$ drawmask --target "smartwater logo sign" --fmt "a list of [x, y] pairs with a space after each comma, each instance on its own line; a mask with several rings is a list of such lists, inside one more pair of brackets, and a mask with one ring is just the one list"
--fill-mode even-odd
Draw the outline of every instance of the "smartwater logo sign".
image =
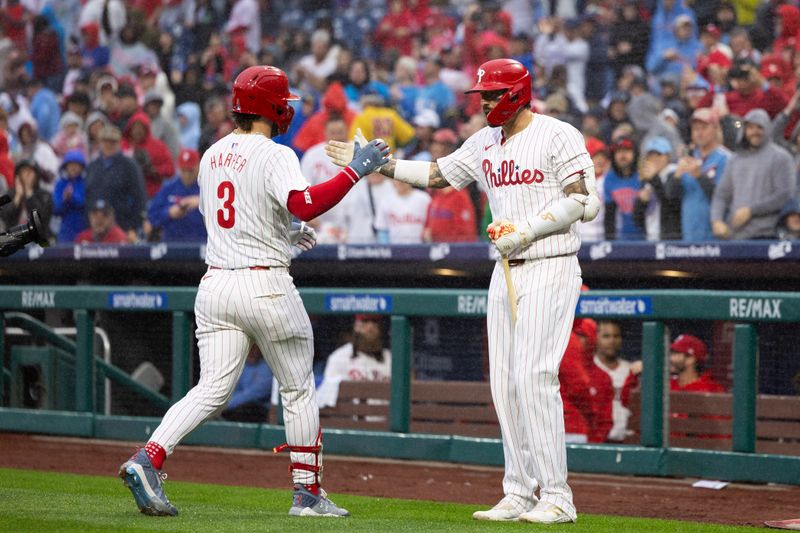
[[597, 316], [615, 315], [620, 316], [643, 316], [652, 315], [652, 301], [650, 297], [613, 297], [591, 296], [581, 296], [579, 300], [577, 310], [579, 314]]
[[167, 307], [167, 293], [141, 292], [114, 292], [108, 294], [108, 307], [112, 309], [163, 309]]
[[343, 312], [362, 313], [367, 312], [371, 313], [392, 311], [392, 297], [388, 295], [354, 294], [338, 294], [334, 295], [326, 295], [325, 300], [325, 306], [327, 310], [337, 312]]

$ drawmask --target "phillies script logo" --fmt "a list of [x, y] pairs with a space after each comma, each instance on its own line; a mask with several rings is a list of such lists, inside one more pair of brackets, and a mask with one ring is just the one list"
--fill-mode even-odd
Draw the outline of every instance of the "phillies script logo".
[[493, 169], [493, 164], [489, 159], [484, 159], [482, 163], [482, 168], [486, 178], [487, 184], [491, 187], [501, 187], [505, 186], [540, 183], [544, 180], [544, 175], [540, 170], [536, 169], [532, 172], [528, 169], [521, 170], [514, 160], [510, 160], [502, 161], [497, 172]]

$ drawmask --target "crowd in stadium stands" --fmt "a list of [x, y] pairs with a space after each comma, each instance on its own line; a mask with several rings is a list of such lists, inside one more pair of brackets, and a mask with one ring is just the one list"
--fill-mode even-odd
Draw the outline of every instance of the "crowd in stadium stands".
[[[228, 114], [231, 82], [240, 70], [255, 64], [275, 64], [289, 73], [294, 89], [301, 94], [290, 129], [275, 140], [296, 149], [311, 182], [325, 180], [334, 172], [318, 145], [330, 138], [348, 139], [359, 126], [368, 138], [383, 137], [398, 156], [428, 160], [448, 153], [485, 124], [477, 97], [465, 97], [479, 64], [491, 58], [514, 57], [533, 73], [535, 111], [567, 121], [581, 130], [596, 166], [604, 210], [593, 223], [579, 225], [584, 241], [629, 240], [797, 239], [800, 235], [800, 202], [796, 199], [800, 154], [800, 11], [793, 0], [708, 0], [688, 3], [683, 0], [390, 0], [330, 0], [271, 2], [256, 0], [2, 0], [0, 14], [0, 174], [0, 186], [14, 201], [0, 221], [5, 227], [25, 221], [32, 209], [39, 209], [56, 242], [73, 242], [79, 235], [87, 242], [204, 241], [205, 235], [197, 208], [196, 166], [204, 149], [234, 128]], [[316, 222], [321, 243], [411, 243], [480, 240], [492, 215], [478, 189], [420, 191], [373, 176], [361, 183], [335, 211]], [[92, 213], [111, 217], [106, 223], [91, 225]]]

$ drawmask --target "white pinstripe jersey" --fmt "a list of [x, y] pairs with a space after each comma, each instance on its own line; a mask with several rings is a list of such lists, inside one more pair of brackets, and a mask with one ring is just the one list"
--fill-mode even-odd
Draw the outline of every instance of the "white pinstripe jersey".
[[203, 215], [208, 235], [206, 263], [211, 266], [230, 269], [258, 266], [289, 266], [291, 258], [291, 246], [289, 240], [289, 230], [292, 217], [286, 207], [289, 191], [304, 190], [310, 185], [302, 174], [297, 156], [290, 148], [277, 144], [267, 137], [259, 134], [237, 134], [231, 133], [218, 141], [205, 152], [201, 160], [198, 179], [200, 190], [200, 210]]
[[[546, 115], [534, 114], [532, 121], [524, 130], [503, 141], [501, 128], [485, 127], [468, 138], [461, 147], [451, 154], [436, 161], [445, 179], [458, 190], [475, 181], [487, 195], [494, 220], [508, 220], [518, 224], [532, 219], [564, 195], [562, 188], [579, 180], [581, 170], [592, 167], [592, 161], [587, 152], [582, 134], [571, 125]], [[568, 229], [537, 239], [529, 246], [514, 253], [511, 257], [529, 259], [564, 255], [577, 252], [580, 246], [580, 239], [574, 223]]]

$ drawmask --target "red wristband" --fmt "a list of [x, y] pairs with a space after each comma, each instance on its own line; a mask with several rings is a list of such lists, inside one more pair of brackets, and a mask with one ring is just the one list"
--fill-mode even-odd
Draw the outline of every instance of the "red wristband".
[[302, 191], [294, 190], [289, 193], [287, 201], [287, 208], [291, 214], [303, 221], [309, 221], [326, 212], [336, 205], [359, 180], [358, 174], [349, 167], [345, 167], [336, 175], [327, 181], [310, 187]]

